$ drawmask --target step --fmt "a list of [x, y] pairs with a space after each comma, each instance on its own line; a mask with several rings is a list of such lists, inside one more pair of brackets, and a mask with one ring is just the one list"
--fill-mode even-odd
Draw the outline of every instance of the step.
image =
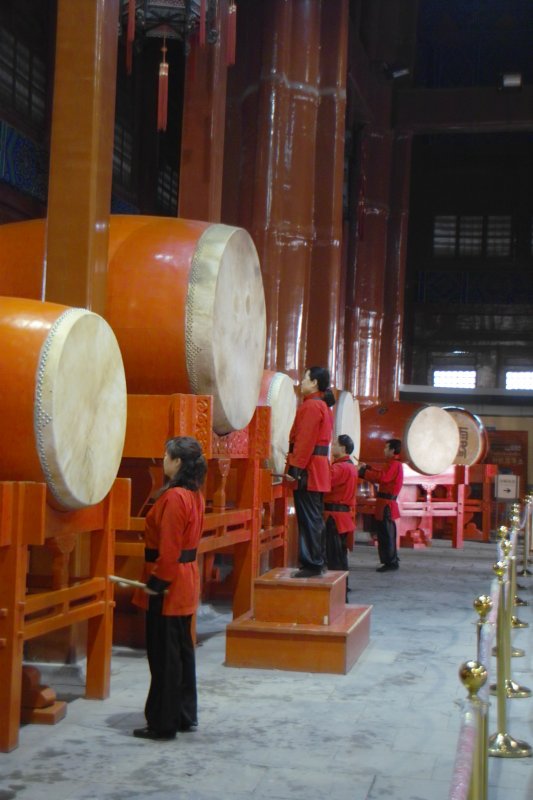
[[254, 618], [264, 622], [329, 625], [344, 613], [345, 607], [347, 571], [329, 571], [320, 576], [301, 579], [290, 578], [295, 568], [275, 568], [254, 580]]
[[318, 673], [347, 674], [368, 644], [370, 633], [371, 606], [345, 605], [342, 612], [331, 625], [299, 624], [268, 622], [255, 619], [252, 612], [248, 612], [228, 625], [226, 631], [226, 666], [252, 668], [277, 669]]

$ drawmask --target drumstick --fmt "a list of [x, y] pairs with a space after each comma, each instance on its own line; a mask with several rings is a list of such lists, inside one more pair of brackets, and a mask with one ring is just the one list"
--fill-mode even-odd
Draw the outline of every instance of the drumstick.
[[291, 476], [286, 473], [277, 473], [273, 472], [271, 477], [277, 478], [281, 478], [286, 480], [289, 482], [294, 482], [296, 479], [292, 476]]
[[109, 575], [109, 580], [114, 583], [124, 586], [128, 586], [141, 589], [145, 589], [147, 584], [134, 580], [120, 577], [115, 575]]

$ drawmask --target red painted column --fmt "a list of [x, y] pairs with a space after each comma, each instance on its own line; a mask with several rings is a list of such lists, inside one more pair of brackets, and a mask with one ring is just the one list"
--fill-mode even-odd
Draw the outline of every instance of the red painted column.
[[[355, 256], [355, 277], [352, 300], [350, 337], [345, 344], [349, 351], [347, 361], [348, 365], [347, 386], [352, 388], [358, 398], [366, 404], [379, 402], [379, 367], [382, 344], [384, 309], [384, 289], [386, 270], [387, 234], [389, 215], [389, 196], [391, 149], [391, 133], [386, 124], [370, 126], [363, 135], [361, 166], [364, 177], [365, 194], [361, 198], [360, 215]], [[383, 90], [381, 102], [383, 112], [388, 107], [390, 98]], [[385, 120], [389, 115], [382, 113], [380, 117]]]
[[43, 289], [43, 298], [61, 304], [85, 307], [103, 314], [106, 290], [108, 233], [111, 192], [119, 0], [59, 0], [58, 5], [48, 201], [48, 214], [46, 240], [46, 271]]
[[[316, 138], [319, 95], [320, 20], [321, 4], [310, 0], [271, 0], [263, 7], [262, 34], [262, 63], [257, 85], [249, 84], [249, 94], [242, 106], [242, 130], [248, 135], [257, 132], [254, 146], [246, 148], [244, 154], [249, 160], [245, 164], [241, 192], [242, 201], [250, 206], [249, 229], [257, 247], [262, 268], [267, 311], [267, 345], [266, 368], [281, 370], [297, 378], [305, 365], [305, 345], [307, 329], [311, 259], [315, 236], [314, 221]], [[250, 36], [259, 23], [251, 18]]]
[[309, 321], [307, 337], [306, 358], [307, 364], [328, 365], [334, 380], [337, 373], [337, 340], [339, 333], [339, 314], [341, 283], [343, 189], [348, 33], [348, 3], [344, 0], [330, 0], [322, 5], [320, 48], [320, 98], [318, 112], [315, 158], [315, 240], [312, 253], [310, 284]]
[[402, 132], [395, 135], [393, 146], [393, 158], [390, 200], [391, 211], [388, 238], [384, 303], [385, 310], [383, 330], [383, 340], [387, 345], [382, 348], [379, 380], [381, 402], [399, 401], [399, 392], [402, 350], [404, 306], [404, 294], [409, 213], [409, 200], [411, 168], [412, 132]]
[[226, 59], [228, 0], [220, 0], [217, 6], [216, 30], [220, 33], [217, 42], [200, 47], [197, 41], [191, 43], [194, 50], [189, 56], [187, 64], [183, 113], [179, 187], [178, 217], [216, 222], [220, 221], [221, 213], [226, 95], [227, 70]]

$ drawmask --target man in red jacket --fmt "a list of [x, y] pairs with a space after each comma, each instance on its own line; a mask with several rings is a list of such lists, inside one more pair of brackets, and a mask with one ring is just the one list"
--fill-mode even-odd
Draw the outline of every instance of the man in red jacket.
[[329, 408], [335, 401], [329, 385], [329, 371], [321, 367], [312, 367], [305, 372], [300, 389], [304, 400], [297, 410], [289, 438], [289, 453], [287, 459], [287, 474], [296, 481], [294, 492], [294, 501], [299, 533], [299, 553], [300, 569], [291, 575], [296, 578], [318, 577], [326, 569], [324, 555], [325, 539], [325, 526], [323, 518], [323, 493], [330, 490], [329, 448], [333, 425], [332, 414]]
[[[355, 518], [356, 490], [358, 478], [358, 471], [350, 457], [354, 449], [354, 443], [350, 436], [342, 433], [332, 444], [331, 491], [324, 495], [324, 513], [326, 524], [326, 555], [328, 569], [348, 571], [348, 556], [347, 539], [348, 533], [353, 532], [355, 525]], [[346, 592], [348, 595], [349, 587], [347, 580]]]
[[395, 521], [400, 515], [397, 498], [403, 484], [403, 466], [399, 459], [401, 448], [401, 441], [397, 439], [391, 439], [386, 442], [384, 453], [387, 463], [382, 467], [371, 467], [365, 464], [360, 464], [359, 471], [359, 476], [369, 481], [379, 483], [376, 504], [376, 514], [379, 556], [382, 566], [375, 570], [380, 573], [399, 569], [399, 559], [397, 553], [397, 534]]

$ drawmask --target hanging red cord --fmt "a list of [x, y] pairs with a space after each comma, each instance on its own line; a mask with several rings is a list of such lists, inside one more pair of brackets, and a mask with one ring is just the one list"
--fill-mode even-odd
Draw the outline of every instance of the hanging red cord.
[[162, 53], [162, 61], [159, 66], [158, 98], [157, 121], [157, 131], [166, 131], [167, 126], [168, 106], [168, 64], [166, 61], [166, 55], [167, 51], [165, 38], [163, 42]]
[[236, 43], [236, 33], [237, 11], [236, 3], [231, 2], [228, 9], [227, 43], [227, 48], [226, 61], [227, 65], [232, 65], [235, 63]]
[[199, 42], [200, 46], [204, 46], [206, 42], [206, 0], [200, 0], [199, 30]]

